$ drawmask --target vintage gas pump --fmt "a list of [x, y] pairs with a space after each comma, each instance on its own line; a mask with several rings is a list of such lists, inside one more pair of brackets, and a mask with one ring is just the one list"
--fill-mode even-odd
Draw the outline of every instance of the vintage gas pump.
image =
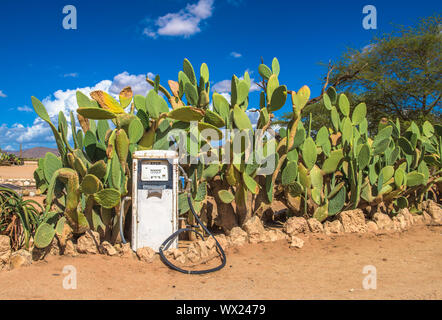
[[[125, 197], [122, 201], [120, 208], [120, 232], [122, 240], [126, 244], [122, 228], [125, 202], [130, 199], [132, 204], [132, 217], [131, 248], [135, 251], [140, 248], [149, 247], [159, 253], [164, 263], [174, 270], [189, 274], [201, 274], [219, 270], [226, 265], [226, 257], [224, 251], [214, 236], [200, 220], [193, 207], [190, 188], [191, 182], [178, 162], [178, 152], [169, 150], [147, 150], [145, 151], [137, 151], [133, 154], [132, 175], [132, 197]], [[179, 174], [180, 169], [186, 182], [187, 199], [189, 207], [197, 222], [202, 227], [206, 234], [212, 237], [215, 241], [217, 249], [222, 261], [220, 266], [206, 270], [197, 270], [193, 271], [181, 269], [170, 262], [165, 256], [163, 251], [172, 248], [178, 248], [178, 234], [185, 232], [195, 232], [203, 241], [205, 236], [191, 227], [178, 229], [179, 218], [178, 214]]]
[[[178, 154], [174, 151], [152, 150], [146, 151], [136, 151], [133, 156], [133, 175], [132, 198], [132, 239], [131, 246], [134, 251], [147, 246], [158, 252], [161, 245], [165, 239], [178, 230]], [[172, 248], [177, 248], [177, 239], [169, 246]]]

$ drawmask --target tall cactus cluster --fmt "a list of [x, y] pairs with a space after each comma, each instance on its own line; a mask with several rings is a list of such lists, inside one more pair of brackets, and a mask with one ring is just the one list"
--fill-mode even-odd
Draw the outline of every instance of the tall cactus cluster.
[[[442, 179], [442, 125], [425, 122], [422, 128], [413, 123], [406, 130], [397, 122], [386, 120], [380, 123], [377, 135], [371, 137], [368, 131], [365, 103], [360, 104], [352, 110], [344, 93], [338, 96], [332, 86], [322, 98], [332, 120], [332, 128], [322, 127], [317, 133], [311, 130], [312, 115], [305, 121], [301, 112], [310, 99], [310, 90], [306, 85], [296, 92], [279, 83], [280, 65], [275, 57], [270, 68], [263, 63], [257, 68], [262, 79], [259, 107], [248, 111], [251, 80], [247, 72], [240, 78], [234, 75], [231, 81], [231, 97], [229, 102], [223, 95], [210, 91], [209, 70], [205, 62], [201, 65], [198, 79], [191, 62], [185, 59], [177, 81], [168, 80], [169, 90], [160, 83], [160, 76], [145, 80], [154, 87], [145, 96], [134, 95], [130, 87], [124, 88], [119, 95], [119, 101], [104, 91], [92, 91], [89, 97], [77, 91], [77, 114], [70, 112], [70, 130], [64, 114], [60, 112], [57, 126], [53, 124], [43, 104], [36, 97], [31, 98], [36, 112], [52, 129], [60, 156], [49, 153], [39, 161], [39, 165], [34, 174], [38, 188], [47, 194], [45, 216], [37, 230], [34, 238], [36, 246], [43, 248], [50, 244], [54, 236], [63, 237], [66, 223], [76, 234], [91, 229], [101, 232], [105, 238], [113, 242], [118, 241], [120, 199], [131, 194], [132, 178], [130, 167], [133, 151], [156, 149], [164, 150], [182, 145], [186, 151], [180, 160], [192, 182], [192, 195], [194, 208], [209, 221], [226, 229], [242, 224], [253, 215], [262, 215], [271, 208], [273, 200], [283, 201], [292, 215], [312, 216], [322, 221], [348, 208], [366, 207], [368, 211], [381, 209], [393, 214], [400, 208], [410, 207], [419, 212], [419, 204], [426, 197], [440, 199]], [[275, 112], [286, 104], [290, 95], [294, 119], [276, 135], [268, 134]], [[181, 195], [179, 201], [180, 215], [187, 215], [192, 223], [185, 195]], [[246, 111], [260, 113], [257, 125], [252, 125]], [[177, 130], [185, 135], [174, 135]], [[76, 128], [76, 119], [81, 127]]]
[[[345, 94], [337, 95], [333, 88], [329, 88], [323, 99], [324, 105], [330, 113], [332, 128], [322, 127], [316, 132], [311, 131], [312, 114], [310, 116], [307, 130], [303, 123], [299, 121], [302, 104], [298, 104], [295, 95], [293, 100], [294, 118], [287, 128], [282, 129], [279, 145], [281, 172], [275, 172], [273, 176], [278, 181], [275, 195], [282, 201], [297, 215], [314, 216], [317, 220], [322, 221], [346, 209], [364, 208], [367, 214], [381, 210], [393, 215], [400, 209], [407, 207], [413, 212], [420, 213], [420, 205], [427, 196], [440, 202], [442, 178], [441, 163], [442, 151], [442, 128], [440, 124], [433, 125], [427, 121], [420, 129], [413, 121], [407, 129], [401, 128], [399, 121], [384, 119], [379, 123], [377, 134], [373, 137], [369, 136], [365, 104], [361, 103], [352, 110]], [[273, 200], [270, 193], [269, 201]]]

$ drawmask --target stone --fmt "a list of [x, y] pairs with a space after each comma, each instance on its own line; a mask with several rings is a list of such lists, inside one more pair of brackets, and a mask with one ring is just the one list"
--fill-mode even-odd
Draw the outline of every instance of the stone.
[[[126, 244], [121, 244], [121, 248], [119, 252], [119, 253], [122, 258], [132, 258], [132, 259], [137, 257], [138, 256], [131, 248], [130, 243], [124, 243]], [[136, 251], [143, 249], [145, 248], [141, 248]]]
[[422, 214], [423, 219], [425, 224], [427, 224], [431, 223], [432, 219], [430, 215], [427, 212], [423, 211]]
[[215, 250], [216, 246], [216, 243], [214, 239], [212, 238], [214, 237], [209, 237], [205, 242], [206, 246], [209, 251]]
[[323, 233], [324, 231], [323, 225], [318, 220], [314, 218], [311, 218], [307, 220], [307, 222], [310, 232], [315, 233]]
[[[142, 248], [137, 249], [136, 254], [139, 259], [140, 260], [144, 262], [150, 263], [154, 260], [156, 252], [151, 248], [149, 247], [144, 247]], [[132, 249], [131, 250], [129, 246], [130, 251], [133, 252]], [[123, 245], [123, 249], [124, 247], [126, 245]]]
[[271, 230], [266, 230], [264, 236], [265, 234], [264, 241], [267, 242], [273, 242], [287, 239], [287, 236], [282, 230], [278, 229], [269, 229]]
[[304, 243], [304, 241], [298, 237], [292, 235], [290, 239], [290, 247], [293, 248], [299, 248], [299, 249], [303, 247]]
[[173, 248], [166, 251], [166, 254], [170, 255], [174, 260], [182, 264], [184, 264], [186, 261], [186, 257], [182, 251], [180, 249], [176, 248]]
[[122, 251], [122, 243], [116, 243], [113, 245], [115, 249], [116, 249], [118, 253], [121, 253]]
[[117, 250], [112, 246], [112, 244], [107, 241], [103, 241], [101, 245], [100, 246], [100, 252], [103, 254], [110, 256], [114, 256], [118, 254]]
[[184, 264], [186, 261], [186, 257], [184, 253], [184, 252], [177, 248], [171, 248], [164, 252], [166, 258], [172, 258], [176, 261], [182, 264]]
[[33, 197], [37, 194], [35, 192], [31, 191], [30, 190], [29, 196], [31, 197]]
[[424, 202], [422, 208], [423, 206], [424, 211], [427, 212], [434, 222], [439, 223], [439, 224], [442, 223], [442, 209], [440, 205], [431, 200], [428, 200]]
[[288, 235], [285, 233], [284, 233], [282, 229], [277, 229], [275, 230], [276, 232], [278, 242], [280, 240], [286, 240], [288, 239]]
[[98, 254], [99, 252], [100, 236], [98, 232], [93, 231], [89, 230], [82, 236], [77, 240], [77, 250], [79, 253], [88, 254]]
[[186, 257], [193, 263], [195, 263], [199, 261], [201, 257], [200, 253], [194, 243], [192, 243], [188, 248], [186, 253]]
[[28, 181], [24, 181], [23, 184], [23, 186], [29, 186], [30, 184], [30, 182]]
[[285, 223], [283, 229], [284, 227], [285, 234], [286, 232], [289, 236], [294, 235], [302, 233], [307, 233], [310, 231], [307, 222], [307, 220], [301, 217], [290, 217]]
[[257, 243], [262, 242], [265, 231], [264, 227], [259, 217], [257, 216], [253, 216], [253, 217], [249, 219], [244, 223], [243, 228], [247, 233], [249, 242], [252, 243]]
[[10, 257], [10, 261], [9, 265], [11, 270], [18, 269], [16, 268], [24, 267], [28, 266], [32, 264], [32, 256], [30, 252], [23, 249], [17, 251], [12, 253]]
[[56, 237], [54, 237], [48, 249], [50, 254], [53, 255], [60, 255], [60, 250], [61, 252], [58, 241]]
[[408, 209], [401, 209], [399, 213], [395, 216], [392, 219], [394, 226], [396, 231], [400, 231], [408, 229], [411, 225], [411, 221], [410, 221], [412, 217], [411, 216], [409, 213]]
[[206, 242], [202, 240], [197, 240], [199, 241], [194, 242], [195, 249], [199, 251], [201, 258], [205, 258], [209, 256], [209, 251], [206, 245]]
[[73, 257], [78, 256], [78, 253], [74, 244], [72, 241], [73, 240], [67, 240], [66, 243], [64, 250], [64, 255]]
[[32, 249], [31, 253], [32, 255], [32, 260], [35, 261], [43, 260], [49, 252], [49, 246], [46, 248], [38, 248], [34, 246]]
[[224, 234], [219, 234], [221, 235], [217, 235], [216, 238], [218, 242], [224, 251], [225, 250], [228, 248], [229, 244], [229, 242], [227, 238]]
[[367, 227], [367, 231], [370, 232], [376, 233], [378, 230], [379, 229], [377, 224], [373, 221], [368, 221], [366, 225]]
[[186, 262], [186, 257], [183, 253], [183, 255], [177, 258], [176, 257], [176, 261], [182, 264], [185, 264]]
[[416, 225], [421, 225], [425, 223], [423, 215], [413, 215], [412, 218], [412, 223]]
[[345, 232], [348, 233], [364, 233], [367, 231], [367, 227], [365, 221], [365, 217], [363, 211], [360, 209], [356, 209], [354, 210], [344, 211], [340, 212], [337, 216], [338, 219], [341, 223]]
[[4, 269], [8, 266], [11, 253], [11, 251], [10, 240], [8, 236], [4, 235], [0, 235], [0, 271]]
[[392, 231], [395, 229], [394, 224], [391, 218], [387, 215], [380, 212], [376, 212], [373, 216], [373, 220], [377, 225], [379, 229], [379, 230], [388, 231]]
[[178, 259], [180, 257], [184, 255], [184, 254], [180, 249], [176, 248], [172, 248], [172, 249], [167, 250], [170, 251], [174, 259]]
[[400, 210], [398, 214], [403, 216], [406, 222], [408, 227], [410, 227], [413, 223], [413, 216], [409, 211], [407, 208], [404, 208]]
[[335, 220], [331, 222], [330, 221], [326, 221], [324, 224], [324, 231], [327, 235], [340, 234], [344, 232], [343, 226], [339, 220]]
[[195, 263], [199, 261], [200, 259], [200, 257], [196, 254], [193, 252], [188, 252], [186, 255], [187, 259], [188, 259], [193, 263]]
[[230, 234], [229, 235], [230, 241], [233, 246], [240, 246], [244, 244], [247, 240], [248, 236], [246, 232], [242, 229], [239, 227], [235, 227], [230, 230]]

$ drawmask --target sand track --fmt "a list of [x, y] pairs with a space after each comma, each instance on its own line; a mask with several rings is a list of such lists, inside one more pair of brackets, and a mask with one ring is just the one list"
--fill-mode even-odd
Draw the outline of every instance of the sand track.
[[[310, 237], [302, 249], [290, 249], [285, 241], [232, 248], [227, 250], [228, 263], [225, 269], [213, 274], [198, 276], [189, 276], [169, 270], [157, 259], [151, 265], [136, 260], [105, 256], [49, 257], [47, 262], [37, 262], [31, 266], [7, 272], [0, 272], [0, 299], [442, 299], [442, 228], [421, 226], [402, 233], [378, 235], [368, 234], [363, 235], [349, 234], [332, 238], [326, 236]], [[65, 275], [61, 272], [66, 265], [74, 265], [78, 272], [78, 289], [66, 290], [61, 286]], [[364, 276], [362, 270], [365, 265], [374, 265], [377, 270], [377, 290], [365, 290], [361, 287]]]

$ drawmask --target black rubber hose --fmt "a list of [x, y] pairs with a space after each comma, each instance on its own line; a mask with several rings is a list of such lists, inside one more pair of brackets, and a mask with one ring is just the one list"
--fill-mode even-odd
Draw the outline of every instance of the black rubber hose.
[[187, 198], [190, 210], [198, 223], [204, 230], [208, 234], [215, 240], [216, 245], [218, 254], [221, 256], [222, 263], [217, 267], [205, 270], [199, 270], [195, 271], [191, 270], [186, 270], [178, 267], [169, 261], [165, 256], [163, 252], [164, 248], [166, 251], [169, 247], [172, 241], [182, 233], [188, 231], [196, 233], [200, 238], [204, 240], [203, 236], [195, 230], [187, 228], [180, 229], [174, 233], [169, 237], [165, 240], [159, 249], [159, 254], [163, 262], [172, 269], [182, 273], [189, 274], [205, 274], [221, 270], [226, 264], [226, 257], [225, 253], [223, 249], [219, 243], [216, 238], [201, 221], [196, 213], [192, 204], [191, 194], [188, 190], [187, 194]]

